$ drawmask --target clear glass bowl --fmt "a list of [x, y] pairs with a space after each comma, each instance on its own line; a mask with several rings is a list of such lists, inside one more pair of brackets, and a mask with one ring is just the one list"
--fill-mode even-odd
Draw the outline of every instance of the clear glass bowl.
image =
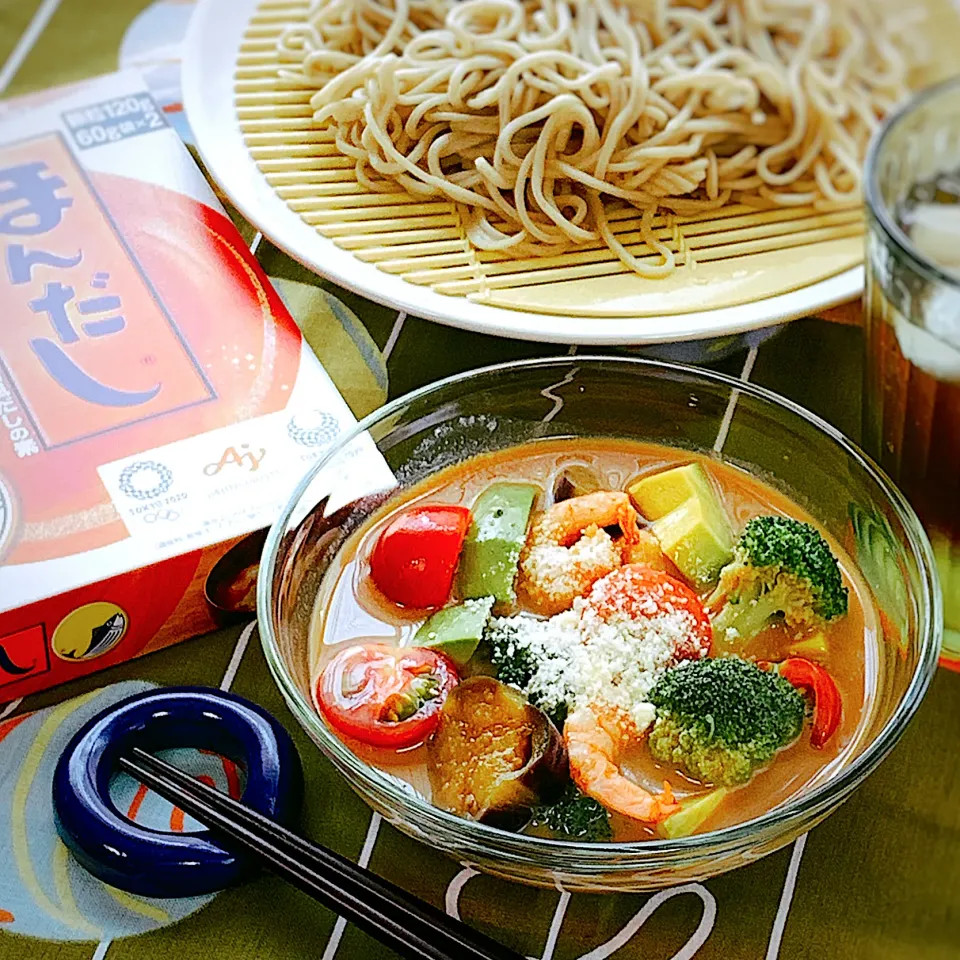
[[[347, 433], [302, 482], [268, 537], [259, 577], [258, 611], [261, 636], [269, 666], [294, 716], [358, 794], [393, 826], [432, 847], [481, 870], [516, 881], [571, 890], [647, 890], [700, 879], [740, 866], [783, 847], [834, 811], [894, 747], [920, 703], [934, 671], [942, 626], [941, 599], [930, 545], [911, 507], [874, 465], [834, 428], [793, 404], [755, 386], [709, 372], [642, 359], [571, 357], [500, 365], [442, 381], [390, 403]], [[477, 454], [546, 438], [578, 437], [627, 437], [716, 455], [747, 470], [784, 491], [857, 555], [852, 516], [860, 533], [859, 562], [889, 628], [879, 659], [874, 701], [847, 762], [800, 795], [753, 820], [726, 829], [672, 841], [591, 844], [527, 837], [458, 818], [428, 804], [403, 782], [362, 762], [330, 731], [311, 705], [308, 634], [319, 581], [346, 537], [375, 509], [435, 470]]]

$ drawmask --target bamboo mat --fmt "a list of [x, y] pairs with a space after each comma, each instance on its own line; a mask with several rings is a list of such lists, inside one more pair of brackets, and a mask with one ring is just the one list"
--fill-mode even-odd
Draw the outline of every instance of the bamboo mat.
[[[809, 206], [760, 210], [738, 204], [696, 217], [658, 216], [653, 228], [657, 237], [674, 251], [681, 266], [666, 278], [651, 280], [636, 276], [604, 244], [582, 246], [550, 257], [518, 257], [477, 249], [468, 241], [458, 205], [445, 199], [424, 200], [402, 191], [376, 193], [357, 182], [353, 161], [339, 153], [332, 130], [315, 129], [309, 101], [313, 91], [281, 76], [276, 41], [287, 25], [305, 21], [308, 0], [262, 0], [246, 31], [236, 65], [235, 98], [238, 121], [250, 154], [276, 194], [320, 234], [365, 263], [437, 292], [502, 307], [589, 317], [664, 315], [731, 306], [789, 292], [847, 270], [862, 262], [863, 215], [860, 206], [822, 213]], [[618, 239], [639, 259], [655, 264], [661, 259], [641, 238], [639, 211], [626, 205], [609, 213]], [[939, 37], [960, 38], [960, 25], [953, 7], [935, 8], [941, 0], [931, 0], [931, 29]], [[952, 67], [955, 45], [937, 51], [923, 79], [934, 79]]]

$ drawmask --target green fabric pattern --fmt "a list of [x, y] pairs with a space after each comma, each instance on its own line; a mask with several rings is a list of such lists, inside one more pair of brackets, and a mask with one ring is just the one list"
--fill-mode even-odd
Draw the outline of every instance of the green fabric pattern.
[[[135, 16], [150, 4], [152, 0], [62, 0], [42, 33], [5, 91], [4, 96], [15, 96], [38, 89], [69, 83], [89, 77], [117, 70], [117, 53], [125, 31]], [[4, 0], [4, 8], [39, 8], [41, 4], [31, 0]], [[4, 22], [0, 32], [6, 38], [9, 29]], [[22, 9], [16, 16], [22, 18]]]
[[306, 340], [357, 417], [364, 416], [383, 404], [387, 396], [387, 370], [382, 355], [367, 329], [349, 307], [323, 287], [303, 282], [273, 277], [274, 283], [290, 312], [296, 319]]

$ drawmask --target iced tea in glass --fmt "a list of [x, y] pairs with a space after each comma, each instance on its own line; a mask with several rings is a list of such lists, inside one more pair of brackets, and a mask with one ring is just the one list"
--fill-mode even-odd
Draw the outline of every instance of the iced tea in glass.
[[902, 489], [922, 519], [934, 546], [944, 593], [945, 624], [944, 661], [960, 668], [960, 78], [924, 91], [892, 116], [871, 146], [864, 174], [868, 224], [866, 270], [866, 389], [864, 401], [864, 446]]

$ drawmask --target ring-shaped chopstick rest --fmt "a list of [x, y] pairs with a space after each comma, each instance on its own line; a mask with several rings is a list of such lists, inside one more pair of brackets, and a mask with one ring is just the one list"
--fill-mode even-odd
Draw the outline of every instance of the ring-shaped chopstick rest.
[[138, 825], [119, 812], [109, 795], [119, 756], [136, 745], [150, 752], [187, 747], [213, 751], [242, 765], [246, 774], [243, 802], [281, 823], [289, 823], [298, 811], [302, 794], [302, 772], [296, 748], [285, 729], [262, 708], [237, 696], [212, 689], [183, 687], [149, 691], [120, 702], [90, 721], [75, 735], [58, 762], [53, 781], [53, 800], [57, 830], [67, 847], [87, 870], [106, 883], [130, 893], [157, 898], [187, 897], [209, 894], [239, 881], [253, 868], [251, 862], [221, 846], [207, 830], [191, 833], [168, 833]]

